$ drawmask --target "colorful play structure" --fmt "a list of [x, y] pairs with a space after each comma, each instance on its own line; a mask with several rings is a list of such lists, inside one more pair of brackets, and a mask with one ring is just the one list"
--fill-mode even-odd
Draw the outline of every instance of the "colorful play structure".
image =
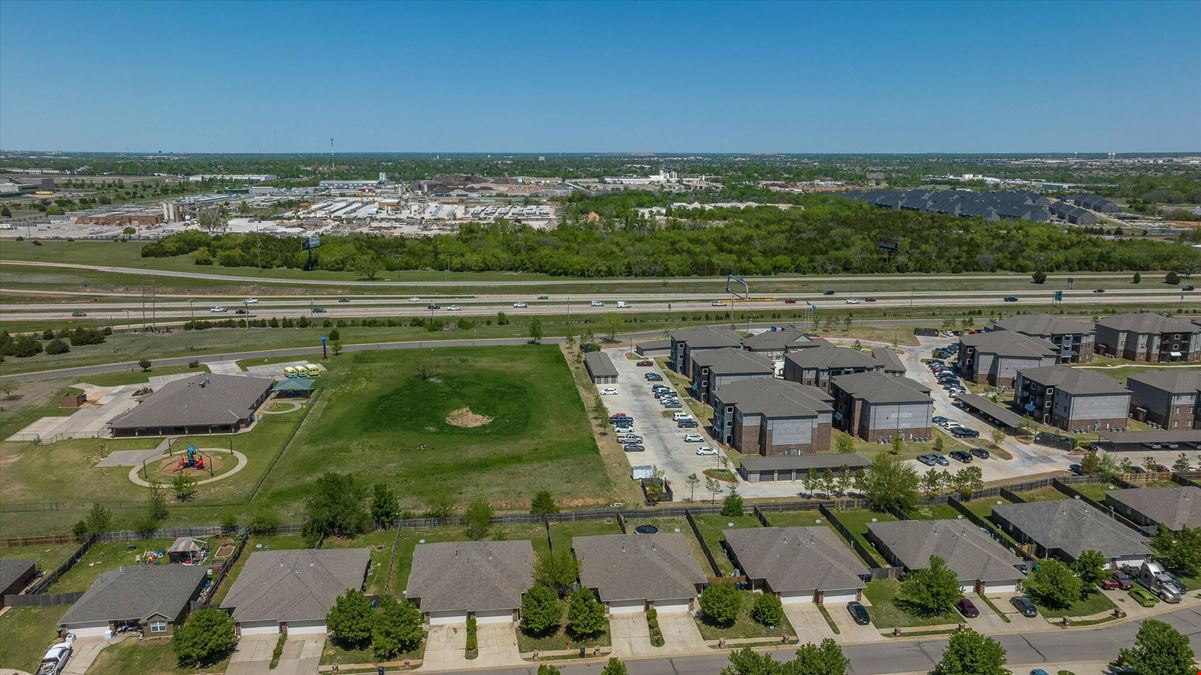
[[203, 470], [206, 465], [206, 456], [193, 445], [188, 444], [184, 454], [174, 468], [172, 472], [178, 472], [184, 469], [194, 469]]

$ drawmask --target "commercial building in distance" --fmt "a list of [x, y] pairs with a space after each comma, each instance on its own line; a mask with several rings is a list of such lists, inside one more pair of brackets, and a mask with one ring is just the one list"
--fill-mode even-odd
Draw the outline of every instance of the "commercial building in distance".
[[1201, 409], [1198, 405], [1201, 392], [1201, 372], [1178, 369], [1164, 369], [1155, 371], [1135, 373], [1127, 379], [1127, 386], [1131, 393], [1130, 417], [1166, 429], [1182, 429], [1201, 428]]
[[1014, 386], [1015, 393], [1014, 406], [1020, 413], [1030, 415], [1037, 421], [1050, 424], [1067, 431], [1077, 432], [1125, 429], [1132, 393], [1110, 377], [1093, 372], [1059, 365], [1045, 367], [1020, 370]]
[[714, 412], [712, 432], [715, 438], [745, 454], [759, 454], [764, 456], [809, 454], [827, 451], [830, 447], [833, 397], [817, 388], [774, 379], [754, 379], [725, 384], [710, 394]]
[[1091, 321], [1053, 316], [1048, 314], [1016, 315], [996, 322], [997, 328], [1022, 334], [1029, 337], [1042, 339], [1054, 345], [1058, 350], [1059, 363], [1081, 363], [1091, 361], [1095, 350], [1095, 326]]
[[1019, 369], [1053, 365], [1059, 360], [1059, 351], [1048, 341], [1007, 330], [998, 330], [965, 335], [961, 337], [957, 356], [960, 375], [966, 379], [981, 384], [986, 383], [993, 386], [1007, 386], [1012, 384]]
[[724, 348], [701, 351], [693, 356], [690, 370], [692, 383], [690, 388], [693, 396], [701, 402], [709, 403], [713, 392], [722, 387], [737, 382], [747, 380], [771, 380], [776, 370], [772, 363], [763, 357], [739, 349]]
[[1201, 326], [1181, 317], [1167, 317], [1153, 313], [1118, 314], [1103, 318], [1096, 323], [1096, 351], [1106, 356], [1153, 363], [1201, 360]]
[[862, 439], [872, 442], [889, 441], [899, 435], [905, 440], [922, 441], [930, 438], [933, 403], [929, 388], [911, 379], [874, 372], [835, 376], [830, 382], [830, 391], [834, 398], [834, 426]]
[[691, 377], [691, 362], [695, 355], [708, 350], [730, 348], [741, 348], [742, 337], [732, 330], [707, 326], [699, 326], [674, 330], [670, 336], [671, 344], [669, 365], [672, 369], [686, 377]]
[[152, 436], [232, 433], [250, 426], [254, 422], [258, 409], [270, 395], [275, 381], [268, 378], [203, 373], [166, 383], [157, 391], [143, 399], [137, 406], [110, 421], [109, 426], [114, 436]]
[[784, 358], [784, 379], [825, 390], [829, 389], [831, 379], [841, 375], [870, 372], [883, 372], [884, 364], [867, 354], [855, 349], [830, 345], [825, 345], [787, 354]]

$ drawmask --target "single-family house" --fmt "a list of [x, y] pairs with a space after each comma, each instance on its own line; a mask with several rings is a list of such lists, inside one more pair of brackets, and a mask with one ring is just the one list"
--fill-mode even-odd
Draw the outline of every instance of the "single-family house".
[[175, 627], [185, 620], [193, 600], [197, 598], [206, 583], [208, 569], [204, 566], [165, 564], [124, 567], [102, 573], [60, 619], [59, 628], [74, 633], [77, 638], [103, 636], [124, 626], [142, 629], [146, 638], [171, 637]]
[[1201, 489], [1192, 485], [1168, 488], [1136, 488], [1107, 491], [1104, 503], [1139, 525], [1162, 527], [1178, 532], [1182, 527], [1201, 528]]
[[677, 533], [580, 536], [573, 538], [572, 545], [580, 567], [580, 582], [583, 587], [593, 589], [612, 614], [640, 612], [653, 605], [659, 613], [690, 611], [703, 585], [707, 580], [684, 535]]
[[931, 556], [938, 556], [957, 574], [961, 589], [966, 593], [1010, 593], [1019, 591], [1024, 574], [1017, 567], [1023, 562], [1017, 555], [981, 532], [979, 527], [967, 521], [953, 520], [902, 520], [869, 523], [867, 537], [891, 564], [904, 567], [907, 572], [928, 567]]
[[872, 574], [831, 528], [824, 526], [764, 528], [743, 528], [722, 530], [725, 545], [736, 568], [740, 569], [749, 580], [753, 589], [776, 594], [785, 604], [808, 603], [828, 604], [849, 602], [862, 599], [862, 592]]
[[503, 541], [473, 541], [418, 544], [414, 551], [410, 576], [405, 594], [407, 598], [416, 602], [431, 624], [465, 623], [470, 616], [480, 623], [503, 623], [517, 620], [523, 594], [533, 586], [533, 549], [529, 540], [507, 540]]
[[1084, 551], [1095, 550], [1101, 553], [1112, 568], [1128, 563], [1137, 566], [1151, 555], [1148, 539], [1080, 500], [1066, 499], [1002, 505], [993, 507], [992, 518], [1000, 528], [1023, 544], [1034, 544], [1037, 557], [1054, 557], [1070, 563], [1075, 561]]
[[35, 559], [22, 558], [20, 559], [0, 559], [0, 608], [4, 607], [4, 596], [10, 594], [15, 595], [20, 593], [37, 575], [37, 565]]
[[369, 567], [371, 550], [367, 548], [341, 549], [340, 548], [256, 551], [251, 554], [220, 606], [231, 613], [241, 635], [274, 634], [326, 634], [326, 616], [338, 597], [350, 590], [362, 590]]

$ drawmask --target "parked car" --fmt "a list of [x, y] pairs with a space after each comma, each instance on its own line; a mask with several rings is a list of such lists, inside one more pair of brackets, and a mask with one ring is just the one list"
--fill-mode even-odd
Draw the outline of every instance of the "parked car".
[[604, 388], [601, 392], [602, 395], [616, 395], [618, 392], [617, 388], [609, 387], [608, 388]]
[[1037, 608], [1027, 597], [1016, 596], [1011, 599], [1011, 604], [1024, 616], [1030, 618], [1037, 617], [1038, 613]]
[[627, 413], [623, 412], [618, 412], [610, 415], [609, 419], [612, 421], [623, 418], [628, 418], [632, 419]]
[[990, 454], [988, 450], [983, 448], [974, 447], [970, 449], [970, 453], [975, 456], [981, 459], [990, 459]]
[[648, 360], [642, 360], [637, 362], [636, 365], [640, 367], [651, 367], [654, 365], [652, 360], [646, 359]]
[[1036, 668], [1030, 671], [1030, 675], [1050, 675], [1044, 669]]
[[978, 431], [964, 427], [955, 427], [950, 430], [951, 434], [958, 438], [977, 438], [981, 435]]
[[645, 448], [643, 445], [634, 443], [635, 444], [627, 444], [622, 447], [625, 452], [644, 452]]
[[1158, 599], [1150, 591], [1140, 586], [1132, 588], [1129, 592], [1130, 596], [1143, 607], [1151, 607], [1158, 603]]
[[677, 400], [672, 400], [674, 401], [667, 402], [663, 404], [665, 408], [670, 409], [677, 409], [682, 408], [682, 404]]
[[1068, 469], [1073, 473], [1077, 475], [1083, 475], [1083, 470], [1081, 464], [1071, 464]]
[[657, 373], [653, 372], [649, 372], [644, 374], [644, 378], [648, 381], [655, 382], [660, 382], [663, 380], [662, 376]]
[[696, 454], [702, 456], [714, 456], [718, 455], [718, 451], [712, 447], [706, 446], [701, 446], [696, 449]]
[[698, 428], [699, 424], [694, 420], [689, 419], [685, 420], [681, 420], [677, 422], [677, 428]]
[[931, 458], [938, 464], [945, 467], [951, 465], [947, 457], [943, 455], [939, 454], [930, 454]]
[[630, 433], [618, 435], [617, 439], [619, 443], [625, 444], [630, 443], [641, 443], [643, 439], [636, 434]]
[[692, 442], [699, 443], [704, 441], [703, 437], [699, 434], [693, 433], [689, 433], [684, 435], [683, 439], [685, 442], [694, 443]]
[[68, 633], [63, 641], [53, 645], [44, 653], [35, 675], [57, 675], [63, 671], [68, 660], [72, 654], [75, 637], [74, 633]]
[[919, 462], [927, 466], [935, 466], [937, 463], [933, 455], [929, 454], [924, 454], [926, 455], [921, 455], [916, 458]]
[[956, 450], [949, 453], [951, 458], [955, 459], [963, 463], [972, 463], [972, 454], [963, 450]]
[[970, 599], [966, 598], [962, 598], [957, 604], [956, 608], [965, 618], [974, 618], [978, 617], [980, 613]]
[[866, 625], [870, 624], [870, 616], [867, 609], [859, 601], [853, 601], [847, 604], [848, 610], [856, 624], [861, 625]]
[[1133, 578], [1124, 572], [1116, 569], [1111, 575], [1111, 578], [1116, 582], [1121, 590], [1131, 590], [1134, 586]]
[[941, 425], [949, 419], [944, 416], [935, 416], [931, 418], [932, 422], [937, 425]]
[[1118, 590], [1120, 587], [1118, 581], [1112, 578], [1108, 578], [1100, 582], [1100, 587], [1104, 590]]
[[80, 310], [76, 310], [72, 312], [72, 317], [86, 317], [87, 315], [88, 314], [84, 311]]

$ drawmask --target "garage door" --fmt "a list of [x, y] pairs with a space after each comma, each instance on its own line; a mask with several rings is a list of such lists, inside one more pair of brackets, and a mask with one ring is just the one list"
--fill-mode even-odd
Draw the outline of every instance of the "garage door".
[[289, 636], [302, 635], [324, 635], [328, 632], [324, 622], [313, 622], [311, 623], [289, 623], [288, 628], [288, 632]]
[[1139, 556], [1139, 557], [1117, 558], [1110, 567], [1114, 569], [1123, 565], [1128, 565], [1138, 567], [1143, 563], [1146, 558]]
[[811, 592], [798, 592], [794, 593], [782, 593], [780, 597], [782, 604], [795, 604], [810, 603], [814, 602], [814, 598], [815, 594]]
[[1004, 593], [1017, 593], [1017, 584], [986, 584], [984, 588], [985, 593], [995, 593], [999, 594]]
[[256, 622], [253, 624], [241, 624], [241, 634], [244, 636], [279, 634], [279, 626], [275, 623], [260, 623]]
[[513, 612], [510, 610], [496, 610], [498, 611], [480, 612], [475, 613], [477, 624], [492, 623], [511, 623], [513, 620]]
[[824, 595], [823, 600], [823, 604], [845, 604], [857, 600], [858, 595], [856, 591], [852, 590], [837, 590], [833, 591], [827, 591]]
[[430, 612], [430, 625], [438, 625], [456, 623], [466, 623], [467, 617], [466, 612]]
[[613, 602], [609, 603], [610, 613], [615, 614], [628, 614], [640, 612], [645, 609], [645, 603], [641, 601], [625, 601], [621, 602]]
[[104, 637], [109, 628], [107, 623], [103, 624], [105, 625], [80, 628], [72, 628], [68, 629], [69, 632], [74, 634], [77, 638], [94, 637]]
[[653, 603], [658, 613], [686, 613], [690, 611], [690, 603], [687, 601], [665, 601]]
[[961, 592], [966, 593], [973, 593], [976, 587], [974, 583], [970, 583], [965, 585], [960, 585]]

